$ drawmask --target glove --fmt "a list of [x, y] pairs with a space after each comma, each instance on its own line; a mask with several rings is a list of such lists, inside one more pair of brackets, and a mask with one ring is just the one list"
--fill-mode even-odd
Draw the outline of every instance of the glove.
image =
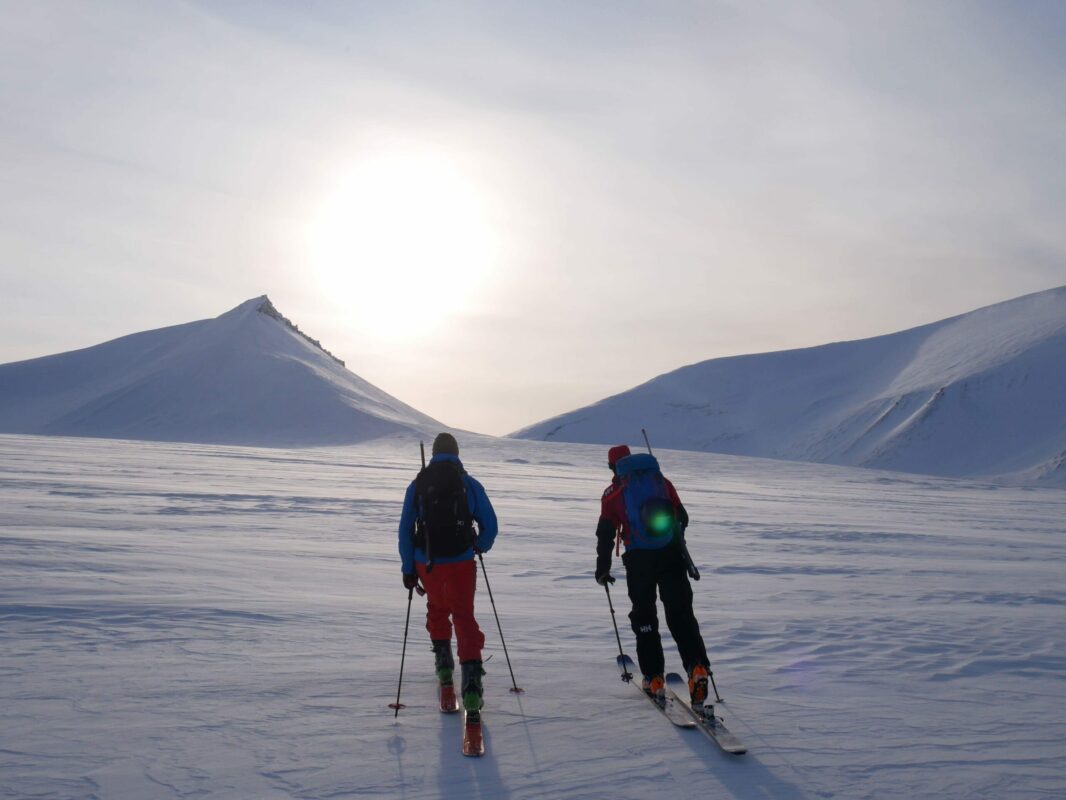
[[403, 576], [403, 582], [404, 588], [409, 590], [417, 587], [418, 585], [419, 578], [417, 574], [411, 574], [405, 573]]
[[595, 575], [595, 579], [598, 584], [602, 586], [615, 583], [616, 579], [611, 575], [609, 569], [601, 571], [597, 571]]

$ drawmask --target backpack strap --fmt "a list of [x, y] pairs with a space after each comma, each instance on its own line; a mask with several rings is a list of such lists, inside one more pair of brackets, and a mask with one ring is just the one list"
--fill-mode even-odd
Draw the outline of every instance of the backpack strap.
[[615, 550], [615, 555], [619, 556], [624, 537], [625, 526], [628, 522], [628, 519], [625, 502], [625, 488], [628, 482], [628, 476], [619, 479], [618, 488], [623, 518], [623, 525], [619, 527], [616, 533]]

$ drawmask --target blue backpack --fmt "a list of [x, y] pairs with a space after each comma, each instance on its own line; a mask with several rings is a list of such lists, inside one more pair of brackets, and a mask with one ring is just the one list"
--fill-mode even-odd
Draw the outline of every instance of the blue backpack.
[[615, 466], [616, 474], [620, 480], [630, 533], [630, 540], [626, 547], [636, 549], [660, 549], [671, 543], [677, 530], [677, 516], [657, 460], [650, 454], [638, 453], [620, 459]]

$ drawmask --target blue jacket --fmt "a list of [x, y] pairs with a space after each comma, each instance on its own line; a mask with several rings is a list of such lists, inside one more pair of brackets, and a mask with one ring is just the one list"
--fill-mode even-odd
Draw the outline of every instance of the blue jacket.
[[[480, 552], [488, 552], [492, 547], [498, 531], [497, 518], [483, 486], [475, 479], [464, 472], [463, 479], [466, 484], [468, 507], [472, 517], [477, 523], [479, 530], [474, 544]], [[413, 480], [406, 492], [399, 527], [399, 551], [401, 558], [401, 566], [403, 574], [415, 574], [415, 562], [424, 564], [426, 560], [425, 552], [414, 544], [415, 525], [418, 515], [416, 486]], [[456, 556], [434, 558], [434, 563], [452, 563], [472, 559], [476, 553], [471, 548]], [[462, 467], [459, 457], [448, 454], [439, 454], [432, 457], [430, 464], [449, 459]]]

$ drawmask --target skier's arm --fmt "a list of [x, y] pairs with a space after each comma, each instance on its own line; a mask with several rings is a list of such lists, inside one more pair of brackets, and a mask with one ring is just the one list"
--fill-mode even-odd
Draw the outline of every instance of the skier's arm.
[[608, 578], [612, 560], [612, 550], [617, 540], [617, 534], [623, 523], [624, 517], [624, 509], [621, 505], [621, 493], [613, 483], [604, 493], [601, 499], [601, 512], [596, 531], [597, 541], [597, 559], [595, 576], [598, 582], [613, 582], [613, 578]]
[[398, 536], [398, 547], [401, 559], [401, 568], [404, 575], [415, 574], [415, 548], [414, 539], [415, 525], [417, 516], [415, 484], [413, 481], [406, 491], [400, 520]]
[[676, 490], [672, 483], [667, 479], [665, 479], [669, 498], [677, 513], [677, 517], [683, 532], [689, 524], [689, 518], [687, 511], [682, 503]]
[[475, 479], [467, 475], [468, 486], [473, 490], [467, 494], [470, 501], [470, 511], [473, 518], [478, 524], [478, 534], [474, 544], [477, 550], [483, 553], [488, 552], [492, 547], [498, 531], [498, 521], [493, 507], [482, 485]]
[[610, 572], [612, 561], [612, 550], [616, 536], [616, 526], [608, 517], [600, 516], [596, 531], [597, 542], [596, 549], [597, 556], [595, 574], [597, 578]]

